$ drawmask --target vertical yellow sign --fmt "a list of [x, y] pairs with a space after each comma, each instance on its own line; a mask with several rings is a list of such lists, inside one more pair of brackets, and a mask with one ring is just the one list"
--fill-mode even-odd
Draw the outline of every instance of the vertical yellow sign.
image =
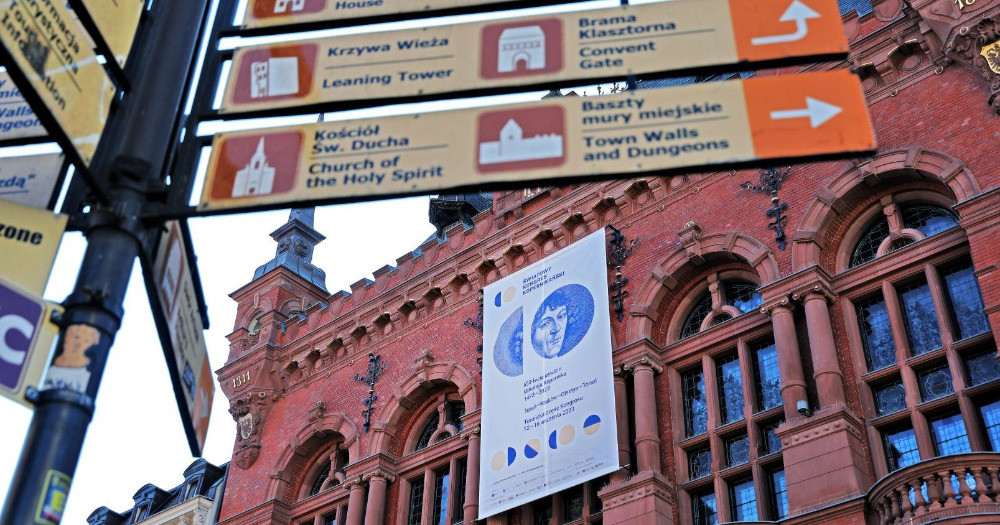
[[54, 118], [81, 160], [88, 167], [104, 128], [115, 90], [103, 67], [88, 44], [86, 34], [81, 31], [62, 0], [2, 0], [0, 4], [0, 42]]
[[34, 293], [41, 295], [45, 287], [66, 226], [67, 216], [7, 201], [0, 201], [0, 271], [0, 276], [16, 283]]
[[83, 4], [120, 65], [124, 65], [134, 40], [141, 15], [145, 7], [145, 0], [82, 0]]

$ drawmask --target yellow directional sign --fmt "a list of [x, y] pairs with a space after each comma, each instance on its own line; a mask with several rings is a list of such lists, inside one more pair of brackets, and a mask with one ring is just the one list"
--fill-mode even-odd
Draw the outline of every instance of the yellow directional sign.
[[61, 307], [42, 300], [39, 296], [21, 288], [13, 283], [0, 277], [0, 394], [20, 403], [31, 406], [25, 399], [25, 392], [28, 387], [35, 387], [39, 385], [59, 329], [50, 319], [53, 311], [61, 311]]
[[132, 45], [140, 18], [147, 0], [82, 0], [83, 4], [120, 65], [124, 65]]
[[523, 86], [661, 72], [803, 57], [846, 55], [848, 49], [836, 0], [702, 0], [669, 2], [532, 17], [355, 35], [237, 49], [221, 109], [225, 113], [297, 107], [333, 102], [408, 97]]
[[215, 139], [200, 209], [249, 208], [266, 204], [345, 199], [437, 192], [505, 182], [538, 183], [557, 178], [640, 174], [685, 168], [712, 169], [712, 165], [768, 159], [788, 159], [851, 152], [871, 152], [876, 146], [859, 80], [847, 70], [700, 84], [666, 89], [636, 90], [607, 97], [562, 97], [529, 104], [468, 109], [374, 119], [320, 123], [295, 127], [220, 134]]
[[58, 124], [61, 131], [82, 162], [88, 165], [102, 133], [115, 90], [103, 67], [87, 43], [86, 35], [80, 30], [62, 0], [35, 0], [29, 1], [1, 0], [0, 5], [0, 42]]
[[56, 215], [51, 212], [8, 201], [0, 201], [0, 276], [12, 281], [36, 294], [42, 294], [49, 277], [66, 226], [67, 215]]
[[178, 221], [167, 222], [167, 231], [161, 236], [151, 277], [146, 284], [155, 287], [155, 297], [161, 308], [155, 309], [158, 325], [166, 328], [170, 340], [162, 340], [184, 424], [193, 455], [201, 455], [207, 431], [214, 391], [214, 383], [203, 332], [202, 318], [196, 296], [183, 235]]
[[11, 79], [7, 72], [3, 70], [0, 74], [0, 141], [21, 139], [46, 136], [46, 130], [23, 97], [19, 89]]
[[[475, 6], [498, 4], [511, 4], [513, 0], [250, 0], [243, 24], [244, 28], [266, 27], [334, 20], [339, 20], [430, 11]], [[513, 1], [525, 7], [533, 7], [539, 3], [526, 0], [518, 2]]]

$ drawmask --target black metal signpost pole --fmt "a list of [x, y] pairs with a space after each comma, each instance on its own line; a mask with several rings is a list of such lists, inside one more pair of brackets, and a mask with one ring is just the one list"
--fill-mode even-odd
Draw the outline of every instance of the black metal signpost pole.
[[[2, 525], [59, 523], [89, 422], [108, 354], [123, 315], [123, 300], [136, 256], [140, 253], [146, 230], [138, 219], [150, 195], [161, 190], [163, 167], [174, 142], [188, 78], [206, 16], [208, 0], [156, 1], [140, 45], [133, 50], [130, 82], [132, 89], [113, 118], [117, 121], [104, 139], [91, 167], [110, 182], [108, 205], [94, 204], [81, 223], [89, 245], [73, 292], [65, 301], [57, 350], [46, 384], [35, 400], [36, 407], [0, 521]], [[75, 363], [60, 362], [60, 357], [78, 352]], [[75, 368], [73, 373], [66, 375], [52, 374], [55, 368]]]

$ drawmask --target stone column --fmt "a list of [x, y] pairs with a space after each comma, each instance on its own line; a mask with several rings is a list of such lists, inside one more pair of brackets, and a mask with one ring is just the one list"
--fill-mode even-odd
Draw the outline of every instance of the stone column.
[[815, 289], [805, 294], [804, 303], [810, 349], [814, 368], [814, 379], [816, 383], [820, 406], [825, 407], [845, 403], [845, 396], [842, 372], [839, 365], [826, 295], [820, 290]]
[[660, 452], [660, 441], [658, 433], [657, 414], [654, 375], [654, 366], [644, 359], [635, 365], [633, 370], [635, 401], [635, 418], [637, 461], [638, 472], [651, 471], [659, 472]]
[[362, 484], [360, 478], [351, 483], [349, 490], [348, 510], [347, 512], [346, 525], [364, 525], [365, 505], [365, 488]]
[[476, 427], [464, 435], [468, 441], [468, 447], [466, 467], [465, 500], [463, 512], [464, 523], [472, 525], [478, 517], [479, 473], [480, 475], [480, 428]]
[[[367, 477], [369, 486], [364, 525], [383, 525], [385, 512], [385, 502], [388, 480], [382, 473], [377, 473]], [[353, 497], [353, 486], [351, 494]]]
[[781, 391], [786, 422], [799, 417], [796, 408], [797, 402], [801, 400], [808, 402], [806, 392], [802, 365], [791, 306], [786, 299], [770, 309], [779, 367], [779, 371], [781, 383]]
[[[619, 466], [623, 467], [631, 464], [631, 448], [629, 442], [629, 433], [628, 414], [627, 391], [625, 379], [625, 371], [620, 367], [615, 367], [614, 376], [614, 388], [617, 431]], [[626, 477], [629, 471], [627, 468], [621, 468], [610, 475], [612, 481], [621, 481]]]

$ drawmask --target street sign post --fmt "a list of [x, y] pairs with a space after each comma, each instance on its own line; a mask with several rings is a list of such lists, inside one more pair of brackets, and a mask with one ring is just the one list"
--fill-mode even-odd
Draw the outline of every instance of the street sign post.
[[65, 162], [64, 155], [56, 153], [18, 157], [8, 157], [0, 158], [0, 200], [13, 202], [40, 209], [48, 209], [52, 203], [56, 188], [60, 180]]
[[502, 6], [519, 7], [535, 7], [541, 4], [558, 3], [554, 1], [504, 0], [250, 0], [243, 22], [243, 27], [247, 29], [303, 24], [317, 22], [357, 19], [404, 14], [416, 14], [446, 10], [481, 6], [494, 7]]
[[875, 142], [859, 80], [846, 70], [693, 85], [655, 90], [635, 90], [611, 96], [550, 98], [540, 102], [351, 121], [326, 122], [296, 127], [226, 133], [216, 136], [199, 209], [209, 211], [267, 205], [366, 199], [516, 183], [527, 185], [557, 180], [702, 170], [767, 159], [784, 160], [874, 151]]
[[49, 129], [50, 134], [59, 138], [65, 152], [84, 166], [88, 166], [96, 148], [106, 121], [115, 90], [101, 63], [87, 43], [86, 36], [73, 21], [64, 1], [56, 0], [39, 0], [35, 2], [5, 0], [0, 3], [0, 48], [7, 64], [13, 63], [17, 69], [8, 71], [15, 80], [21, 75], [28, 85], [21, 85], [22, 91], [30, 85], [34, 95], [42, 102], [44, 108], [35, 107], [36, 112], [45, 110], [51, 114], [59, 129]]
[[166, 231], [162, 233], [153, 267], [145, 271], [147, 289], [154, 306], [153, 310], [171, 377], [181, 416], [193, 455], [200, 456], [204, 445], [214, 393], [214, 382], [203, 333], [202, 315], [192, 277], [192, 269], [187, 247], [191, 241], [186, 238], [179, 222], [171, 221], [166, 224]]
[[24, 396], [28, 387], [37, 387], [40, 383], [44, 368], [49, 358], [55, 338], [60, 328], [50, 320], [53, 312], [61, 312], [61, 308], [43, 300], [39, 296], [28, 291], [5, 279], [0, 278], [0, 394], [21, 404], [33, 406]]
[[34, 293], [42, 294], [49, 277], [67, 222], [67, 216], [54, 214], [48, 211], [3, 200], [0, 204], [0, 269], [0, 275]]
[[222, 113], [261, 112], [334, 103], [422, 97], [439, 94], [486, 92], [528, 86], [557, 86], [592, 80], [704, 68], [733, 67], [744, 63], [844, 57], [848, 50], [836, 0], [700, 0], [696, 2], [668, 2], [522, 18], [346, 36], [236, 49], [221, 109]]

